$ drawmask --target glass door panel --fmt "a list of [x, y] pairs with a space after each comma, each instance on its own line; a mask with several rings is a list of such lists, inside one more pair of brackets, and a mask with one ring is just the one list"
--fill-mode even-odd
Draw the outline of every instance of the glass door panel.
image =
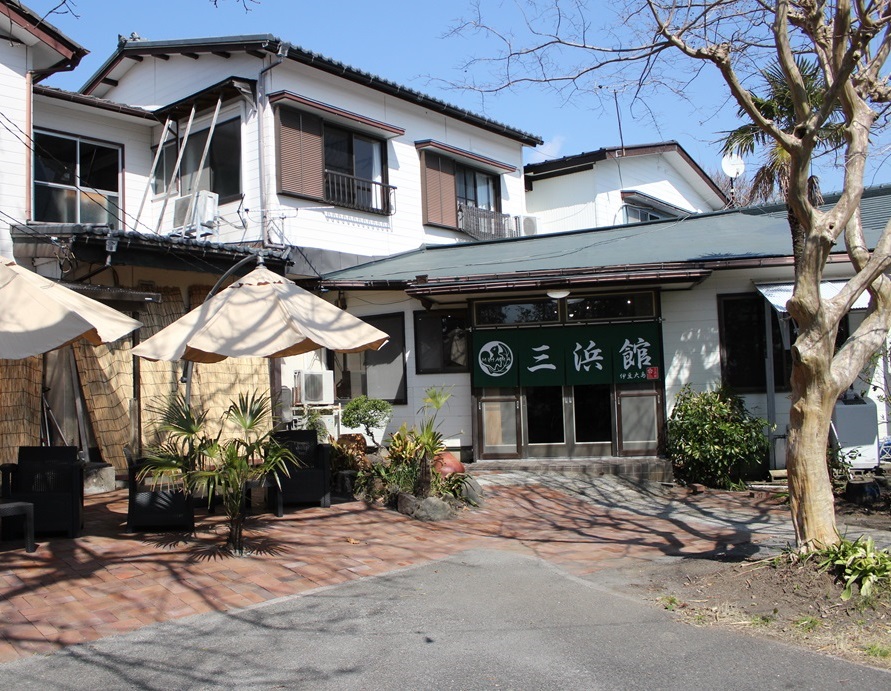
[[482, 398], [478, 403], [479, 421], [479, 450], [481, 459], [519, 457], [520, 436], [518, 415], [519, 403], [517, 396], [513, 396], [509, 398], [489, 399]]
[[606, 385], [573, 386], [574, 439], [576, 443], [596, 443], [600, 442], [611, 443], [613, 435], [611, 387]]
[[524, 407], [526, 436], [525, 443], [526, 454], [530, 457], [566, 458], [569, 453], [567, 446], [565, 403], [563, 394], [565, 390], [560, 386], [542, 386], [524, 388], [525, 403]]
[[617, 392], [619, 426], [619, 455], [655, 455], [658, 450], [661, 415], [661, 397], [658, 391], [621, 391]]

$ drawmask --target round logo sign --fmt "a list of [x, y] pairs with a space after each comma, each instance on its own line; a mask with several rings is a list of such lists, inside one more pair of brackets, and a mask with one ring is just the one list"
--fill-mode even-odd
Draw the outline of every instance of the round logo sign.
[[494, 377], [499, 377], [504, 375], [511, 370], [514, 360], [514, 356], [509, 346], [503, 342], [495, 340], [485, 343], [480, 349], [478, 355], [478, 360], [480, 367], [484, 374]]

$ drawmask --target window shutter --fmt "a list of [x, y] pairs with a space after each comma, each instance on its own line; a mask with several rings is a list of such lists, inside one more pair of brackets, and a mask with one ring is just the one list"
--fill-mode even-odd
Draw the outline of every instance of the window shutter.
[[424, 223], [447, 226], [456, 228], [458, 224], [457, 213], [457, 199], [455, 183], [455, 166], [453, 161], [428, 151], [423, 151], [422, 156], [424, 206]]
[[324, 157], [322, 123], [321, 119], [313, 115], [280, 107], [277, 112], [278, 136], [278, 169], [279, 193], [324, 199]]

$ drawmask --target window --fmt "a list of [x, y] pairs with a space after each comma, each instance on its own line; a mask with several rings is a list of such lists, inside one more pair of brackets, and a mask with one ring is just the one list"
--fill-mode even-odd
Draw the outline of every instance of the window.
[[119, 147], [93, 142], [78, 138], [36, 132], [34, 136], [34, 202], [33, 217], [35, 221], [65, 223], [110, 224], [116, 228], [120, 222], [120, 186], [121, 152]]
[[[766, 341], [764, 320], [766, 302], [760, 294], [719, 296], [719, 320], [723, 382], [733, 390], [741, 393], [766, 391], [765, 360]], [[777, 313], [771, 308], [774, 373], [775, 388], [779, 391], [788, 390], [791, 371], [791, 355], [784, 349]]]
[[644, 207], [626, 204], [623, 208], [624, 214], [624, 223], [629, 224], [642, 222], [662, 220], [670, 217], [669, 215], [657, 212], [651, 209]]
[[579, 321], [617, 319], [652, 318], [656, 316], [655, 307], [655, 296], [651, 291], [640, 293], [614, 294], [600, 294], [577, 298], [571, 297], [566, 300], [568, 321]]
[[395, 404], [405, 404], [407, 400], [405, 361], [405, 343], [404, 314], [400, 313], [371, 316], [361, 316], [362, 320], [386, 332], [391, 339], [377, 351], [366, 351], [358, 353], [328, 353], [328, 366], [335, 371], [336, 395], [338, 399], [350, 399], [361, 395], [383, 399]]
[[[209, 129], [191, 134], [186, 141], [177, 182], [180, 195], [187, 196], [197, 189], [217, 193], [222, 203], [239, 197], [241, 193], [241, 123], [238, 118], [219, 124], [215, 127], [204, 165], [200, 172], [198, 168], [206, 145]], [[170, 182], [178, 151], [178, 142], [172, 141], [164, 145], [153, 182], [154, 194], [163, 194]]]
[[463, 310], [450, 311], [415, 312], [414, 317], [416, 372], [420, 374], [455, 372], [468, 372], [468, 330], [469, 322], [467, 312]]
[[277, 112], [279, 193], [322, 200], [339, 206], [386, 215], [394, 213], [393, 188], [386, 183], [386, 147], [383, 141], [327, 123], [317, 116], [288, 108], [279, 108]]
[[548, 299], [540, 299], [521, 302], [483, 303], [474, 304], [476, 325], [506, 325], [555, 322], [559, 321], [558, 304], [556, 300]]
[[459, 165], [456, 165], [457, 198], [458, 204], [491, 211], [497, 211], [498, 201], [496, 190], [496, 180], [494, 176]]
[[424, 223], [462, 229], [471, 234], [482, 233], [504, 237], [504, 233], [512, 234], [509, 228], [502, 228], [508, 222], [500, 212], [501, 207], [499, 177], [464, 165], [444, 156], [425, 150], [422, 154], [422, 164], [424, 207]]

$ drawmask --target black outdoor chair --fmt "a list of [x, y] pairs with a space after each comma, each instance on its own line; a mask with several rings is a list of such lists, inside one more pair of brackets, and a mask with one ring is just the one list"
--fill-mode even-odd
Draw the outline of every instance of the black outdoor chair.
[[180, 487], [172, 486], [165, 480], [155, 483], [150, 476], [140, 481], [141, 475], [146, 466], [146, 459], [134, 459], [129, 448], [125, 447], [124, 451], [128, 466], [128, 496], [127, 533], [151, 530], [166, 530], [177, 529], [192, 532], [194, 528], [194, 501], [192, 495]]
[[[24, 446], [19, 448], [18, 464], [4, 464], [2, 468], [2, 495], [4, 502], [25, 502], [33, 505], [34, 523], [34, 532], [38, 534], [63, 533], [70, 537], [77, 537], [83, 528], [84, 466], [78, 456], [78, 448], [73, 446]], [[2, 527], [2, 539], [16, 539], [23, 534], [24, 526], [21, 521], [4, 521]]]
[[283, 505], [312, 504], [317, 503], [323, 507], [329, 507], [331, 503], [330, 484], [331, 477], [330, 462], [330, 444], [319, 444], [315, 430], [287, 430], [273, 433], [274, 440], [291, 451], [300, 462], [299, 466], [288, 461], [289, 476], [279, 473], [279, 487], [273, 478], [269, 478], [267, 489], [267, 505], [272, 508], [276, 516], [283, 516]]

